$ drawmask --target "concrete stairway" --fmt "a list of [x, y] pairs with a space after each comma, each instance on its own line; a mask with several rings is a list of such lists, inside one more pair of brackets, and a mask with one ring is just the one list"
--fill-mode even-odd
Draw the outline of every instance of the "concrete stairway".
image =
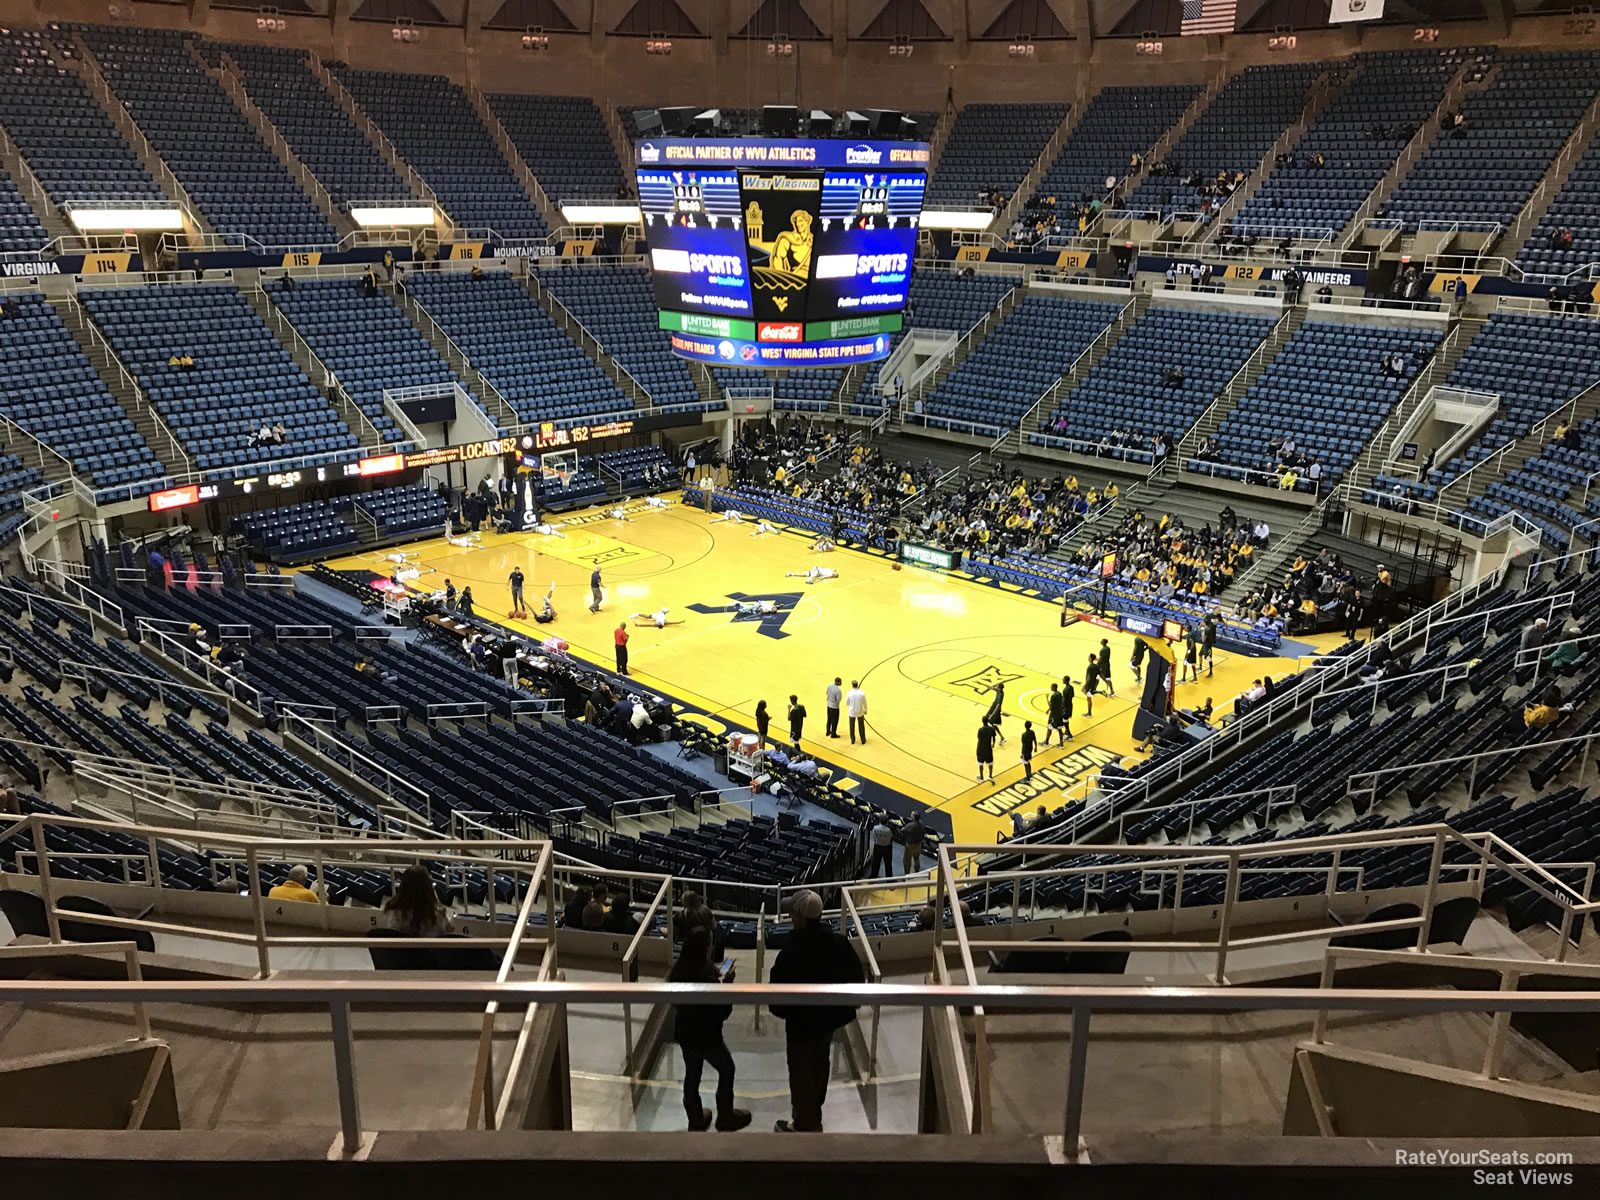
[[449, 338], [427, 310], [409, 292], [396, 289], [391, 285], [383, 285], [411, 323], [449, 366], [463, 386], [476, 398], [488, 416], [504, 433], [525, 423], [512, 404], [466, 356], [464, 352]]
[[140, 434], [172, 475], [194, 470], [190, 456], [146, 398], [131, 373], [116, 355], [106, 340], [73, 297], [51, 297], [49, 301], [99, 376]]
[[0, 127], [0, 164], [26, 200], [50, 240], [74, 236], [76, 232], [61, 215], [5, 130]]
[[443, 221], [454, 224], [433, 190], [400, 154], [397, 148], [370, 117], [360, 107], [338, 79], [322, 62], [319, 56], [313, 52], [308, 55], [308, 67], [341, 108], [404, 181], [418, 200], [432, 207]]
[[1236, 510], [1253, 520], [1260, 519], [1266, 520], [1272, 532], [1265, 549], [1257, 552], [1252, 563], [1235, 577], [1233, 583], [1220, 594], [1243, 595], [1271, 583], [1280, 582], [1290, 560], [1322, 526], [1332, 492], [1308, 512], [1302, 509], [1286, 511], [1277, 520], [1252, 497], [1248, 501], [1248, 508], [1243, 504], [1235, 505]]
[[1144, 180], [1153, 166], [1163, 161], [1172, 148], [1188, 131], [1224, 88], [1232, 73], [1225, 63], [1219, 65], [1206, 85], [1170, 128], [1165, 131], [1143, 154], [1138, 169], [1128, 174], [1122, 189], [1123, 196], [1131, 195]]
[[1298, 330], [1305, 319], [1306, 307], [1296, 304], [1287, 310], [1268, 335], [1235, 374], [1224, 389], [1213, 401], [1179, 441], [1176, 455], [1179, 465], [1196, 453], [1205, 439], [1213, 435]]
[[[568, 308], [546, 287], [538, 280], [537, 272], [529, 271], [521, 279], [522, 285], [537, 302], [568, 335], [630, 399], [639, 408], [650, 408], [656, 405], [649, 391], [622, 366]], [[712, 398], [720, 401], [721, 397], [719, 389]]]
[[1416, 132], [1337, 238], [1341, 246], [1349, 245], [1359, 238], [1367, 220], [1387, 202], [1401, 182], [1437, 135], [1444, 115], [1458, 108], [1468, 92], [1481, 90], [1491, 82], [1499, 70], [1499, 64], [1491, 65], [1480, 80], [1471, 79], [1478, 65], [1470, 60], [1463, 63], [1446, 87], [1438, 105]]
[[515, 144], [490, 104], [484, 92], [474, 83], [467, 88], [467, 95], [496, 145], [553, 234], [566, 223], [560, 212], [525, 162]]
[[906, 411], [911, 411], [917, 399], [926, 399], [940, 382], [946, 379], [1021, 302], [1026, 294], [1026, 285], [1020, 281], [946, 353], [940, 363], [907, 392], [905, 400]]
[[191, 43], [187, 48], [202, 69], [226, 91], [235, 105], [265, 143], [340, 234], [345, 236], [356, 231], [355, 223], [333, 203], [331, 196], [307, 165], [298, 157], [274, 124], [249, 95], [242, 71], [226, 52], [221, 53], [222, 67], [210, 67]]
[[1516, 259], [1590, 145], [1600, 125], [1600, 93], [1573, 130], [1508, 231], [1500, 239], [1500, 252], [1508, 261]]
[[989, 227], [1003, 235], [1037, 189], [1045, 173], [1059, 155], [1086, 106], [1081, 100], [1074, 103], [1063, 116], [1034, 163], [1014, 190], [1006, 205]]
[[[1501, 480], [1541, 453], [1549, 443], [1554, 421], [1546, 429], [1530, 432], [1486, 459], [1480, 461], [1474, 468], [1441, 489], [1436, 502], [1446, 509], [1464, 508], [1472, 498], [1483, 494], [1492, 484]], [[1572, 399], [1553, 409], [1575, 425], [1600, 415], [1600, 380]]]
[[1029, 436], [1040, 431], [1041, 427], [1058, 406], [1150, 307], [1150, 294], [1141, 292], [1134, 296], [1121, 312], [1076, 359], [1067, 372], [1046, 390], [1022, 416], [1014, 430], [997, 449], [998, 453], [1012, 456], [1027, 452]]
[[1484, 318], [1468, 317], [1457, 322], [1431, 358], [1393, 408], [1383, 424], [1358, 457], [1345, 478], [1352, 487], [1361, 488], [1383, 470], [1388, 448], [1425, 399], [1433, 387], [1443, 385], [1478, 333], [1487, 322]]
[[637, 191], [632, 182], [634, 155], [633, 146], [615, 106], [607, 103], [600, 103], [600, 107], [608, 134], [623, 170], [624, 178], [628, 180], [630, 196]]
[[1198, 236], [1190, 238], [1203, 244], [1214, 240], [1224, 226], [1235, 219], [1244, 209], [1274, 169], [1279, 155], [1285, 153], [1297, 143], [1343, 85], [1335, 83], [1332, 71], [1323, 71], [1313, 82], [1306, 92], [1306, 101], [1298, 118], [1283, 130], [1239, 188], [1235, 190], [1215, 212], [1211, 221], [1198, 229]]
[[706, 364], [692, 363], [690, 369], [701, 399], [710, 403], [721, 404], [723, 400], [722, 389]]
[[150, 174], [171, 201], [185, 212], [186, 221], [203, 234], [215, 235], [217, 231], [203, 215], [182, 184], [157, 153], [140, 127], [112, 90], [100, 69], [99, 64], [80, 35], [71, 34], [73, 55], [59, 58], [77, 73]]
[[283, 311], [273, 304], [265, 291], [258, 288], [239, 290], [311, 382], [320, 389], [364, 448], [384, 445], [384, 438], [368, 416], [348, 394], [330, 369], [320, 360]]
[[930, 134], [929, 144], [930, 152], [929, 173], [930, 177], [936, 169], [944, 147], [947, 142], [953, 126], [956, 114], [954, 109], [948, 107], [940, 113]]

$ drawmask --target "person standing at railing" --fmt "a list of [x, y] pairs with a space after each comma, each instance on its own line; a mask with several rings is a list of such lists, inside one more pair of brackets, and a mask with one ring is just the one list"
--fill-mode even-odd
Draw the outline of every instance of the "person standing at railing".
[[[673, 1037], [684, 1056], [683, 1102], [691, 1131], [705, 1131], [714, 1125], [718, 1131], [733, 1132], [751, 1124], [751, 1112], [734, 1106], [735, 1063], [723, 1037], [723, 1025], [732, 1013], [732, 1005], [675, 1005]], [[678, 958], [669, 971], [668, 983], [731, 983], [736, 975], [731, 961], [724, 971], [712, 962], [712, 944], [708, 929], [697, 925], [686, 931]], [[699, 1088], [703, 1068], [708, 1062], [718, 1073], [715, 1114], [700, 1103]]]
[[[776, 1132], [822, 1132], [822, 1115], [831, 1069], [831, 1046], [835, 1032], [855, 1018], [856, 1006], [795, 1006], [775, 1004], [768, 1011], [785, 1022], [786, 1044], [792, 1120], [775, 1122]], [[861, 963], [849, 940], [822, 920], [823, 903], [815, 891], [803, 890], [795, 895], [790, 912], [794, 930], [788, 945], [780, 951], [770, 971], [769, 982], [776, 984], [857, 984], [865, 979]]]

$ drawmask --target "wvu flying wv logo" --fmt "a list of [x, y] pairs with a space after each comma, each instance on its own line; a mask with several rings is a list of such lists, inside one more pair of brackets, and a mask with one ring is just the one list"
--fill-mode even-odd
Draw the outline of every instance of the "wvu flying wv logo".
[[[733, 614], [735, 623], [757, 624], [760, 635], [776, 639], [782, 639], [790, 636], [782, 627], [793, 610], [803, 597], [802, 592], [760, 594], [728, 593], [725, 598], [736, 603], [721, 605], [690, 604], [686, 607], [690, 611], [704, 615], [722, 613]], [[749, 604], [762, 601], [773, 601], [777, 611], [763, 615], [741, 616], [739, 612], [741, 604]]]

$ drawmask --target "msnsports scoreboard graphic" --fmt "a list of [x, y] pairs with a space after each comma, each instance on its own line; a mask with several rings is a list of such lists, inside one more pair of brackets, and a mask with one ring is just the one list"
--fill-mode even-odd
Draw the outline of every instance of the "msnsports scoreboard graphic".
[[835, 140], [659, 139], [635, 146], [637, 183], [660, 326], [678, 356], [710, 364], [749, 368], [839, 366], [885, 358], [902, 326], [927, 180], [928, 146], [922, 143]]

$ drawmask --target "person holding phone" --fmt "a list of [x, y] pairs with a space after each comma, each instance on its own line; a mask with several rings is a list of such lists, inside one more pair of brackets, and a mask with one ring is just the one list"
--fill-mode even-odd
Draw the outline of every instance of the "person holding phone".
[[[723, 1036], [723, 1025], [732, 1012], [732, 1005], [675, 1005], [673, 1035], [684, 1056], [683, 1098], [690, 1131], [706, 1131], [714, 1123], [717, 1131], [735, 1131], [751, 1124], [751, 1112], [734, 1106], [734, 1062]], [[729, 983], [734, 979], [734, 963], [728, 958], [719, 966], [713, 963], [710, 929], [698, 923], [686, 930], [678, 958], [667, 975], [668, 982], [697, 983]], [[708, 1061], [718, 1072], [715, 1118], [711, 1109], [702, 1107], [699, 1090], [703, 1067]]]

